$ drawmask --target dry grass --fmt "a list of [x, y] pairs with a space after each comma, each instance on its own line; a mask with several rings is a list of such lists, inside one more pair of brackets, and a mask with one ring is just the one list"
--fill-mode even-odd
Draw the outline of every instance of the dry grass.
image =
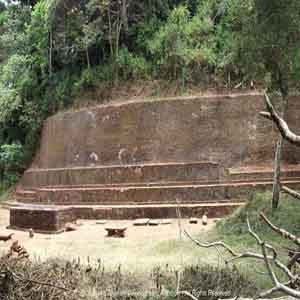
[[[170, 300], [176, 298], [177, 279], [178, 273], [176, 269], [170, 268], [154, 268], [145, 272], [136, 272], [128, 271], [124, 272], [121, 266], [112, 271], [107, 271], [101, 263], [96, 266], [81, 265], [79, 261], [48, 260], [44, 262], [34, 261], [16, 261], [0, 259], [0, 299], [7, 300], [36, 300], [40, 299], [47, 300], [75, 300], [82, 299], [86, 300], [113, 299], [125, 300], [132, 299], [153, 299]], [[181, 274], [180, 288], [191, 292], [198, 296], [211, 291], [227, 293], [227, 297], [241, 295], [252, 295], [256, 292], [252, 283], [248, 281], [246, 277], [233, 268], [218, 268], [205, 265], [199, 266], [186, 266], [183, 270]], [[204, 299], [218, 299], [219, 297], [212, 295]]]
[[[133, 226], [131, 221], [120, 221], [118, 222], [110, 221], [105, 225], [96, 225], [94, 221], [82, 220], [83, 225], [76, 231], [55, 235], [36, 234], [32, 240], [27, 232], [15, 231], [14, 239], [17, 239], [28, 251], [32, 257], [39, 258], [43, 260], [50, 258], [57, 257], [65, 259], [75, 259], [80, 258], [82, 262], [87, 262], [88, 257], [94, 264], [100, 259], [107, 268], [114, 268], [121, 264], [129, 270], [137, 269], [140, 270], [147, 270], [155, 266], [163, 266], [168, 265], [177, 266], [180, 264], [187, 265], [197, 263], [210, 263], [215, 264], [217, 260], [212, 256], [207, 254], [205, 250], [195, 248], [193, 244], [184, 237], [180, 240], [177, 220], [172, 220], [172, 224], [155, 226]], [[189, 224], [187, 220], [182, 220], [183, 226], [193, 235], [200, 235], [204, 238], [207, 234], [207, 232], [215, 227], [214, 220], [210, 220], [208, 226], [197, 225]], [[127, 236], [124, 238], [106, 238], [105, 226], [112, 223], [116, 223], [127, 227]], [[4, 228], [8, 225], [8, 210], [0, 210], [0, 232], [12, 232]], [[0, 251], [6, 251], [8, 244], [0, 243]], [[208, 237], [213, 238], [213, 233], [210, 232]]]

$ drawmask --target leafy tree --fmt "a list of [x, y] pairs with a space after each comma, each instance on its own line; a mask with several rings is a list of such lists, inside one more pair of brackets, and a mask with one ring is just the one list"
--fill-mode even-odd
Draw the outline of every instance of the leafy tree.
[[214, 65], [216, 57], [214, 52], [215, 42], [213, 35], [214, 25], [211, 16], [211, 7], [207, 1], [206, 3], [200, 6], [196, 15], [192, 17], [187, 7], [185, 6], [180, 6], [173, 9], [168, 18], [166, 23], [162, 26], [149, 42], [148, 45], [149, 49], [159, 68], [174, 79], [181, 75], [183, 70], [192, 65], [200, 66], [204, 64], [210, 65]]

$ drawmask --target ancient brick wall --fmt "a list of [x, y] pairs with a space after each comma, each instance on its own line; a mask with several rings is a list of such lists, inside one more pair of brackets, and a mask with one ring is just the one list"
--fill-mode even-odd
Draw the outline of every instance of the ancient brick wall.
[[[273, 160], [277, 131], [270, 121], [264, 119], [257, 114], [264, 108], [264, 101], [262, 96], [257, 94], [245, 95], [198, 97], [158, 100], [160, 101], [146, 101], [100, 106], [75, 112], [60, 113], [48, 119], [45, 123], [40, 150], [33, 165], [34, 168], [61, 168], [142, 163], [147, 162], [165, 162], [214, 161], [224, 167], [267, 162]], [[300, 132], [300, 104], [298, 99], [291, 99], [287, 119], [293, 129], [297, 128]], [[298, 162], [300, 158], [300, 150], [288, 145], [285, 151], [285, 160], [291, 163]]]

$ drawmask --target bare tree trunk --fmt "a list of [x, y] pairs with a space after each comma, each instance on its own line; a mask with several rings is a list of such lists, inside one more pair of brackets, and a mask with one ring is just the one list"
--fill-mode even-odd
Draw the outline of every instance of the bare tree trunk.
[[281, 183], [281, 166], [283, 139], [281, 135], [277, 143], [275, 156], [274, 165], [275, 165], [274, 168], [273, 187], [272, 205], [272, 209], [277, 209], [279, 204], [280, 197]]
[[49, 50], [49, 74], [51, 78], [52, 75], [52, 54], [53, 42], [52, 29], [51, 27], [49, 34], [49, 43], [50, 41]]
[[87, 46], [86, 48], [86, 58], [87, 62], [88, 70], [90, 70], [90, 64], [89, 51]]
[[117, 17], [116, 23], [115, 42], [115, 47], [114, 51], [115, 55], [114, 55], [115, 73], [114, 84], [117, 85], [119, 80], [119, 67], [118, 60], [119, 56], [120, 38], [123, 25], [123, 21], [121, 15], [121, 7], [119, 7]]
[[128, 16], [127, 9], [128, 7], [127, 0], [123, 0], [122, 3], [122, 22], [124, 26], [125, 31], [128, 32]]
[[[272, 205], [272, 209], [277, 209], [279, 204], [280, 199], [281, 181], [281, 169], [282, 155], [284, 143], [284, 139], [283, 138], [281, 134], [278, 140], [276, 150], [274, 164], [274, 169], [273, 188]], [[279, 71], [279, 83], [282, 97], [281, 104], [281, 117], [284, 118], [285, 112], [287, 106], [287, 102], [288, 90], [287, 81], [283, 74]]]

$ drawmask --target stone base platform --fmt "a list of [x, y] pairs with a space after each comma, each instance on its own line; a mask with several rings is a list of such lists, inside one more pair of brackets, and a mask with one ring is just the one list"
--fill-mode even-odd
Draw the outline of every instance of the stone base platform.
[[21, 230], [27, 230], [31, 228], [36, 232], [41, 233], [59, 233], [64, 231], [66, 223], [73, 222], [77, 219], [71, 207], [59, 206], [33, 205], [19, 205], [10, 208], [10, 224], [8, 228], [12, 229]]
[[59, 233], [64, 231], [66, 223], [74, 222], [77, 219], [104, 219], [117, 220], [143, 218], [153, 218], [157, 219], [174, 218], [178, 217], [178, 208], [182, 218], [201, 217], [205, 213], [211, 218], [216, 218], [221, 217], [230, 213], [235, 209], [245, 204], [242, 202], [233, 202], [225, 201], [221, 203], [181, 204], [160, 204], [138, 205], [78, 205], [72, 206], [38, 205], [19, 204], [10, 208], [10, 223], [9, 228], [19, 230], [27, 230], [31, 228], [35, 231], [41, 233]]
[[[221, 179], [218, 164], [211, 161], [200, 161], [185, 163], [156, 163], [140, 165], [107, 166], [103, 167], [33, 170], [27, 171], [22, 181], [25, 186], [21, 186], [16, 193], [16, 199], [18, 203], [11, 208], [10, 227], [18, 229], [26, 229], [33, 228], [36, 232], [55, 233], [63, 231], [66, 223], [79, 219], [104, 219], [113, 220], [147, 218], [156, 219], [177, 218], [179, 206], [182, 218], [201, 217], [205, 213], [211, 218], [217, 218], [225, 216], [244, 203], [255, 192], [263, 192], [272, 190], [273, 167], [269, 164], [265, 165], [246, 165], [226, 170], [227, 177]], [[300, 189], [300, 165], [294, 165], [284, 164], [282, 170], [282, 183], [294, 189]]]

